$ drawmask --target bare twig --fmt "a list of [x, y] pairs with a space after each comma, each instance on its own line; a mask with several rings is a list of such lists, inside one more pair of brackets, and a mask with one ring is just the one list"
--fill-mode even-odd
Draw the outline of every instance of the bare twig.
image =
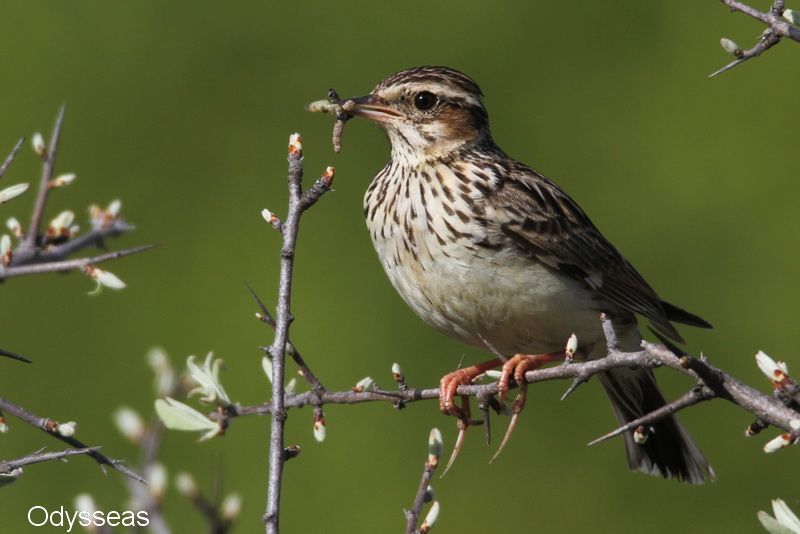
[[708, 76], [714, 77], [741, 64], [746, 61], [760, 55], [767, 50], [779, 43], [785, 37], [800, 42], [800, 29], [794, 26], [782, 18], [785, 8], [785, 0], [774, 0], [768, 12], [761, 12], [737, 0], [720, 0], [733, 11], [741, 12], [761, 22], [767, 26], [758, 39], [756, 45], [748, 49], [735, 48], [731, 52], [738, 58]]
[[411, 509], [405, 511], [406, 519], [406, 534], [415, 534], [421, 532], [417, 527], [423, 504], [433, 499], [432, 498], [430, 484], [433, 474], [438, 466], [439, 460], [443, 446], [440, 430], [433, 428], [430, 433], [428, 446], [429, 450], [428, 455], [413, 503]]
[[36, 247], [36, 242], [48, 195], [50, 189], [48, 186], [52, 178], [54, 169], [61, 129], [65, 112], [65, 107], [62, 104], [57, 115], [46, 154], [44, 156], [40, 181], [28, 231], [23, 241], [25, 249], [32, 250]]
[[43, 431], [61, 441], [77, 449], [93, 449], [85, 453], [91, 457], [103, 468], [107, 466], [129, 477], [142, 483], [147, 483], [141, 476], [124, 466], [120, 460], [112, 459], [96, 450], [96, 448], [89, 447], [77, 439], [71, 436], [65, 435], [59, 432], [59, 424], [56, 420], [40, 417], [12, 402], [4, 398], [0, 398], [0, 410], [11, 414], [23, 421]]
[[107, 261], [142, 252], [157, 247], [156, 243], [140, 246], [106, 253], [91, 257], [82, 258], [44, 263], [34, 263], [26, 265], [10, 266], [4, 269], [0, 269], [0, 281], [12, 277], [25, 275], [58, 272], [65, 272], [82, 268], [88, 265], [95, 265]]
[[50, 452], [44, 452], [40, 450], [15, 460], [0, 461], [0, 473], [9, 473], [15, 469], [28, 465], [54, 460], [62, 460], [68, 457], [76, 455], [88, 454], [96, 451], [101, 447], [90, 447], [86, 448], [76, 448]]
[[0, 177], [3, 176], [21, 148], [26, 138], [21, 138], [17, 143], [0, 167]]
[[333, 168], [329, 167], [325, 174], [307, 191], [302, 191], [302, 148], [300, 136], [295, 134], [290, 137], [288, 160], [289, 164], [288, 189], [289, 193], [289, 203], [287, 216], [280, 228], [283, 240], [281, 252], [279, 289], [274, 341], [269, 350], [272, 360], [273, 375], [272, 380], [271, 425], [269, 455], [268, 491], [266, 511], [263, 518], [267, 534], [277, 534], [279, 530], [279, 511], [283, 468], [286, 460], [284, 441], [284, 426], [287, 415], [284, 405], [284, 395], [285, 356], [287, 348], [289, 327], [292, 320], [291, 309], [291, 293], [294, 258], [300, 219], [304, 211], [311, 207], [330, 187], [334, 173]]

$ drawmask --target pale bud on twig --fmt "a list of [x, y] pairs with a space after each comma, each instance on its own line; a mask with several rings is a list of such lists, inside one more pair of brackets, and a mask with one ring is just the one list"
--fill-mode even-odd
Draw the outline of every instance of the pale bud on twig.
[[427, 534], [435, 525], [438, 519], [440, 512], [440, 506], [438, 501], [434, 501], [425, 518], [419, 530], [420, 534]]
[[69, 228], [74, 221], [75, 215], [71, 210], [64, 210], [51, 220], [47, 229], [46, 234], [48, 238], [69, 237], [70, 232]]
[[32, 147], [35, 153], [41, 157], [44, 157], [46, 154], [46, 147], [44, 139], [40, 132], [35, 132], [32, 137], [31, 140]]
[[324, 417], [319, 415], [315, 415], [313, 430], [314, 437], [317, 442], [324, 442], [326, 437], [326, 423]]
[[371, 391], [375, 389], [375, 381], [371, 377], [367, 376], [358, 381], [351, 391], [358, 393], [362, 392]]
[[280, 230], [282, 225], [282, 221], [272, 212], [267, 208], [261, 210], [261, 215], [264, 219], [267, 222], [276, 229]]
[[14, 482], [21, 477], [23, 473], [23, 469], [20, 467], [14, 469], [7, 473], [0, 473], [0, 487], [8, 485]]
[[328, 166], [320, 179], [326, 187], [330, 188], [334, 180], [336, 171], [335, 167], [331, 166]]
[[114, 423], [121, 434], [133, 443], [139, 443], [145, 434], [146, 428], [144, 421], [136, 411], [131, 408], [126, 406], [122, 406], [115, 411], [113, 415]]
[[633, 435], [634, 442], [640, 445], [644, 444], [648, 441], [649, 435], [649, 430], [645, 427], [641, 425], [635, 429]]
[[27, 191], [29, 187], [29, 183], [20, 183], [8, 187], [0, 191], [0, 204], [3, 204], [19, 196]]
[[20, 238], [23, 236], [23, 232], [22, 227], [19, 221], [16, 218], [12, 217], [6, 220], [6, 227], [10, 230], [15, 237]]
[[197, 486], [192, 475], [186, 472], [179, 472], [175, 478], [175, 485], [179, 493], [185, 497], [192, 498], [198, 494]]
[[71, 422], [62, 423], [57, 426], [56, 431], [59, 435], [66, 437], [71, 437], [75, 435], [77, 428], [77, 423], [74, 421], [69, 421]]
[[235, 520], [241, 512], [242, 506], [242, 498], [237, 494], [233, 493], [225, 497], [220, 507], [220, 513], [223, 519], [230, 521]]
[[777, 362], [761, 350], [755, 356], [757, 364], [759, 368], [776, 387], [788, 378], [788, 366], [783, 362]]
[[769, 454], [774, 453], [797, 442], [797, 437], [790, 433], [783, 433], [766, 443], [763, 448], [764, 452]]
[[439, 459], [443, 450], [443, 440], [441, 432], [438, 428], [434, 428], [430, 431], [428, 444], [429, 448], [428, 460], [427, 463], [434, 468], [438, 465]]
[[12, 261], [13, 249], [11, 239], [9, 235], [3, 234], [0, 238], [0, 264], [5, 267], [9, 265]]
[[578, 340], [576, 335], [573, 332], [568, 339], [565, 349], [565, 360], [567, 363], [571, 363], [576, 352], [578, 348]]
[[146, 471], [145, 476], [149, 483], [148, 489], [154, 500], [159, 501], [162, 499], [166, 490], [168, 478], [166, 469], [161, 463], [153, 463]]
[[290, 156], [302, 157], [302, 139], [299, 133], [295, 133], [290, 136], [289, 143], [288, 152]]
[[403, 373], [400, 364], [395, 362], [396, 363], [393, 363], [391, 368], [394, 380], [399, 381], [403, 379]]
[[782, 15], [787, 21], [796, 26], [800, 26], [800, 12], [790, 9], [785, 9]]
[[91, 295], [95, 295], [99, 294], [102, 288], [107, 287], [111, 289], [118, 290], [124, 289], [126, 285], [122, 280], [112, 273], [98, 268], [90, 264], [82, 267], [82, 272], [94, 280], [97, 284], [95, 288], [87, 294]]
[[69, 185], [74, 181], [76, 177], [76, 173], [66, 173], [58, 176], [49, 182], [47, 186], [49, 189], [65, 187]]
[[105, 211], [114, 218], [118, 216], [121, 209], [121, 202], [118, 198], [111, 201]]
[[727, 38], [720, 38], [720, 44], [724, 50], [728, 53], [735, 55], [741, 54], [741, 50], [739, 46], [733, 41]]
[[486, 370], [484, 374], [488, 377], [494, 379], [498, 379], [502, 377], [502, 372], [498, 370], [494, 369], [489, 369], [491, 370]]

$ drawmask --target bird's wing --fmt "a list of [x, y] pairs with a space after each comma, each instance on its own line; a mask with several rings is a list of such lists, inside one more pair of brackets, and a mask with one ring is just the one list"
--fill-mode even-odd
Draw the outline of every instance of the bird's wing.
[[623, 309], [647, 317], [658, 331], [672, 339], [682, 342], [682, 338], [670, 322], [659, 297], [638, 272], [600, 232], [577, 203], [554, 183], [532, 169], [519, 164], [511, 167], [505, 178], [487, 199], [487, 206], [494, 211], [502, 232], [539, 261], [548, 266], [583, 282], [605, 300]]

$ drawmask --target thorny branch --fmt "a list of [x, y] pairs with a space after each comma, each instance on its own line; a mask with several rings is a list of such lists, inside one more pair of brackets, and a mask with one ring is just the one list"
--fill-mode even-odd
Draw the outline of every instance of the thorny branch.
[[37, 274], [57, 272], [65, 272], [78, 269], [134, 254], [148, 250], [157, 246], [156, 244], [150, 244], [101, 254], [96, 256], [59, 261], [51, 261], [44, 263], [36, 263], [25, 265], [13, 265], [0, 272], [0, 281], [12, 277], [33, 274]]
[[746, 61], [760, 55], [767, 50], [779, 43], [785, 37], [800, 42], [800, 29], [795, 25], [800, 24], [800, 16], [796, 11], [785, 9], [785, 0], [774, 0], [769, 10], [765, 12], [761, 12], [737, 0], [720, 0], [733, 11], [741, 12], [765, 24], [767, 28], [762, 32], [754, 46], [748, 49], [742, 49], [725, 37], [721, 41], [723, 48], [738, 58], [708, 76], [714, 77], [737, 66]]
[[[772, 396], [763, 393], [747, 385], [720, 369], [711, 365], [705, 357], [695, 358], [686, 354], [678, 355], [661, 345], [644, 342], [642, 350], [634, 352], [622, 352], [617, 347], [616, 337], [609, 319], [601, 317], [609, 348], [607, 356], [601, 359], [568, 363], [527, 372], [525, 377], [528, 384], [553, 380], [573, 380], [562, 399], [596, 374], [618, 367], [647, 368], [668, 367], [689, 377], [695, 382], [689, 392], [671, 403], [592, 442], [594, 444], [640, 426], [646, 426], [659, 419], [700, 402], [716, 398], [723, 399], [754, 415], [763, 424], [770, 425], [789, 433], [797, 433], [800, 419], [800, 387], [793, 385], [787, 397], [786, 388], [776, 389], [780, 393]], [[397, 405], [439, 398], [439, 388], [420, 389], [408, 387], [404, 390], [338, 391], [326, 391], [320, 394], [305, 392], [285, 396], [282, 409], [299, 408], [311, 404], [353, 404], [382, 401]], [[215, 414], [217, 418], [234, 418], [240, 416], [272, 413], [272, 403], [249, 406], [234, 406], [223, 415]], [[457, 394], [485, 399], [497, 393], [497, 382], [460, 386]]]
[[87, 454], [97, 451], [100, 447], [91, 447], [87, 448], [79, 448], [67, 449], [59, 451], [46, 452], [42, 449], [15, 460], [0, 461], [0, 474], [7, 474], [11, 473], [15, 470], [31, 464], [54, 460], [64, 460], [68, 457], [78, 455]]
[[11, 414], [23, 421], [39, 429], [76, 449], [91, 449], [84, 453], [96, 461], [104, 471], [107, 466], [139, 482], [146, 483], [142, 477], [128, 468], [119, 460], [113, 459], [99, 452], [96, 447], [89, 447], [66, 431], [63, 425], [53, 419], [41, 417], [6, 399], [0, 397], [0, 411]]
[[[53, 178], [60, 139], [65, 110], [63, 106], [59, 109], [48, 146], [42, 144], [34, 147], [42, 159], [42, 170], [28, 229], [24, 232], [18, 227], [19, 245], [4, 258], [0, 270], [0, 281], [17, 276], [86, 269], [98, 263], [144, 251], [155, 245], [141, 246], [79, 259], [67, 260], [70, 255], [89, 247], [104, 248], [106, 238], [119, 236], [136, 228], [119, 218], [109, 210], [98, 209], [92, 216], [92, 229], [84, 234], [75, 236], [67, 228], [59, 229], [68, 235], [47, 236], [52, 229], [48, 227], [46, 234], [41, 232], [42, 220], [50, 192], [60, 184]], [[17, 143], [12, 151], [0, 167], [1, 178], [13, 161], [24, 142], [24, 138]], [[93, 272], [87, 271], [90, 276]]]
[[279, 510], [283, 468], [287, 459], [292, 456], [286, 452], [284, 445], [284, 424], [287, 416], [284, 404], [284, 366], [288, 343], [289, 326], [293, 318], [291, 314], [291, 294], [294, 259], [300, 220], [303, 213], [317, 202], [321, 196], [329, 190], [334, 176], [334, 169], [330, 166], [320, 179], [306, 191], [301, 190], [303, 177], [301, 137], [297, 134], [290, 136], [288, 155], [289, 167], [288, 183], [289, 203], [286, 219], [283, 223], [272, 213], [265, 211], [264, 215], [282, 235], [283, 243], [281, 250], [279, 289], [274, 341], [268, 351], [272, 361], [272, 381], [271, 424], [269, 456], [268, 490], [266, 511], [263, 518], [267, 534], [277, 534], [279, 530]]

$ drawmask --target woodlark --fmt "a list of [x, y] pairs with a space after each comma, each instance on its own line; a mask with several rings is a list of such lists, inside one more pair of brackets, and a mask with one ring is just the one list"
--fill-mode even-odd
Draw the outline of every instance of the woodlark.
[[[409, 306], [430, 326], [471, 346], [492, 349], [499, 358], [447, 374], [441, 381], [441, 410], [459, 417], [462, 429], [469, 421], [467, 398], [461, 408], [453, 402], [458, 385], [469, 383], [490, 368], [502, 366], [501, 402], [512, 376], [521, 389], [513, 413], [521, 411], [525, 391], [524, 372], [565, 357], [565, 342], [574, 332], [579, 342], [577, 354], [584, 358], [603, 358], [606, 348], [599, 313], [610, 316], [623, 350], [639, 350], [642, 339], [637, 326], [637, 314], [649, 320], [656, 332], [679, 343], [683, 341], [671, 322], [709, 328], [707, 321], [664, 301], [595, 226], [578, 204], [550, 179], [505, 154], [493, 141], [481, 90], [470, 77], [447, 67], [416, 67], [393, 75], [380, 82], [368, 96], [351, 99], [345, 108], [350, 114], [374, 121], [385, 131], [391, 144], [391, 161], [375, 176], [364, 197], [364, 213], [376, 251], [392, 284]], [[624, 440], [631, 469], [699, 484], [714, 474], [698, 447], [673, 416], [652, 424], [647, 441], [640, 445], [629, 432]], [[629, 422], [665, 404], [650, 370], [624, 368], [606, 372], [600, 378], [619, 423]]]

